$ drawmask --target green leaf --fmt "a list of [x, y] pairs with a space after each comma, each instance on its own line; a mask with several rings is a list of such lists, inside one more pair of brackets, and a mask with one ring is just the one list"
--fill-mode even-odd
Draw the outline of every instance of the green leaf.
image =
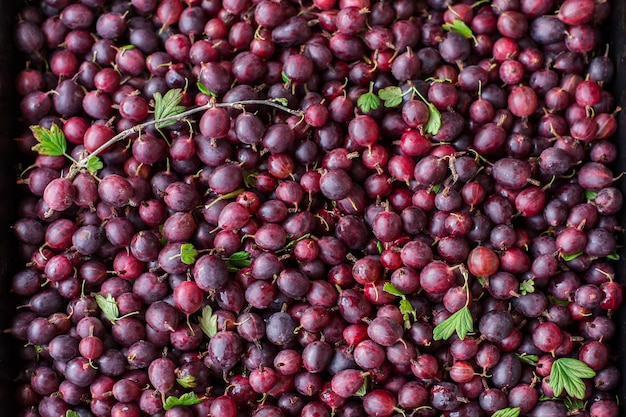
[[182, 378], [177, 378], [176, 380], [178, 384], [184, 388], [194, 388], [197, 386], [195, 377], [192, 375], [187, 375], [186, 377]]
[[217, 94], [208, 89], [201, 80], [198, 79], [196, 85], [199, 91], [204, 94], [213, 97], [217, 97]]
[[99, 157], [95, 156], [90, 156], [87, 161], [87, 165], [86, 166], [88, 170], [91, 174], [95, 174], [97, 171], [101, 170], [104, 166], [103, 162], [101, 161]]
[[522, 282], [521, 281], [519, 288], [522, 295], [527, 295], [528, 293], [532, 293], [535, 291], [534, 284], [535, 284], [533, 279], [528, 279]]
[[291, 82], [291, 80], [286, 74], [284, 71], [281, 71], [281, 76], [283, 83], [287, 84]]
[[365, 396], [367, 392], [367, 388], [368, 384], [367, 381], [367, 377], [365, 377], [364, 380], [363, 384], [359, 390], [353, 395], [360, 397], [361, 397]]
[[481, 276], [477, 276], [476, 279], [481, 286], [481, 287], [486, 288], [488, 288], [489, 283], [488, 281], [488, 277]]
[[569, 305], [569, 301], [559, 299], [553, 296], [549, 296], [548, 298], [551, 303], [554, 304], [563, 306], [567, 306]]
[[522, 354], [515, 353], [518, 358], [519, 358], [521, 362], [532, 366], [536, 366], [538, 360], [538, 356], [534, 355], [528, 355], [524, 353]]
[[389, 86], [378, 91], [378, 97], [384, 101], [384, 106], [388, 108], [398, 107], [402, 102], [403, 93], [400, 87], [394, 86]]
[[620, 260], [620, 255], [618, 253], [614, 252], [610, 254], [605, 257], [610, 260], [616, 261]]
[[448, 78], [438, 78], [430, 77], [424, 80], [427, 82], [436, 83], [450, 82], [451, 84], [452, 80]]
[[375, 110], [379, 108], [381, 102], [379, 98], [376, 94], [372, 92], [362, 94], [357, 101], [357, 106], [364, 112], [370, 112], [371, 110]]
[[106, 298], [101, 294], [95, 294], [95, 300], [97, 304], [107, 319], [113, 324], [119, 317], [119, 309], [117, 303], [115, 299], [111, 294], [107, 294]]
[[130, 50], [135, 48], [135, 46], [131, 44], [127, 44], [129, 45], [124, 45], [120, 47], [118, 48], [123, 51]]
[[194, 392], [190, 392], [181, 395], [180, 397], [169, 396], [164, 402], [163, 407], [165, 411], [169, 410], [174, 407], [179, 406], [189, 406], [201, 403], [205, 399], [201, 398], [198, 398]]
[[202, 315], [198, 320], [198, 324], [200, 328], [205, 334], [209, 339], [215, 335], [218, 331], [218, 324], [217, 319], [218, 319], [217, 315], [213, 314], [211, 306], [205, 306], [202, 310]]
[[272, 101], [277, 103], [283, 106], [287, 107], [289, 103], [287, 98], [281, 97], [274, 97], [276, 98], [272, 98]]
[[67, 410], [65, 416], [66, 417], [80, 417], [79, 413], [73, 410]]
[[459, 19], [454, 19], [452, 23], [447, 23], [441, 26], [444, 30], [458, 33], [465, 37], [469, 39], [476, 39], [470, 27], [466, 23]]
[[233, 253], [230, 257], [229, 256], [226, 260], [227, 267], [229, 271], [235, 272], [243, 268], [251, 265], [250, 257], [251, 257], [250, 253], [245, 251], [241, 251]]
[[519, 407], [509, 408], [511, 407], [507, 408], [505, 408], [497, 411], [490, 417], [518, 417], [520, 414], [520, 409]]
[[52, 156], [60, 156], [65, 154], [67, 147], [67, 141], [64, 133], [58, 125], [55, 122], [50, 129], [37, 125], [30, 126], [30, 129], [38, 143], [31, 148], [41, 155]]
[[595, 199], [597, 196], [598, 192], [591, 190], [585, 190], [585, 196], [587, 200], [595, 200]]
[[198, 254], [198, 252], [195, 248], [192, 243], [185, 243], [181, 245], [180, 254], [182, 262], [188, 265], [190, 265], [194, 263]]
[[255, 188], [256, 186], [256, 178], [258, 174], [258, 172], [254, 170], [250, 169], [246, 170], [244, 170], [242, 174], [244, 186], [249, 189], [251, 188]]
[[404, 297], [405, 294], [399, 290], [390, 282], [385, 282], [383, 286], [383, 291], [392, 295], [400, 297]]
[[579, 360], [571, 358], [559, 358], [553, 363], [550, 374], [550, 379], [549, 384], [553, 391], [555, 396], [560, 396], [564, 390], [571, 397], [575, 399], [583, 399], [585, 394], [586, 387], [583, 379], [593, 378], [597, 373], [583, 362]]
[[468, 306], [464, 306], [464, 307], [455, 312], [448, 318], [436, 326], [433, 330], [433, 336], [434, 340], [447, 340], [456, 332], [460, 339], [464, 339], [469, 332], [473, 332], [473, 320]]
[[442, 125], [442, 121], [441, 114], [434, 104], [430, 103], [427, 103], [430, 115], [428, 121], [424, 127], [425, 132], [435, 136], [439, 131]]
[[561, 258], [565, 261], [570, 261], [577, 258], [578, 257], [584, 253], [582, 251], [577, 253], [568, 255], [562, 254], [560, 254]]
[[570, 412], [573, 412], [584, 409], [584, 401], [577, 399], [573, 399], [569, 397], [566, 397], [563, 401], [563, 403]]
[[165, 96], [162, 96], [160, 92], [154, 92], [154, 117], [156, 121], [155, 127], [160, 128], [174, 125], [177, 121], [175, 120], [159, 121], [163, 119], [176, 116], [187, 110], [184, 106], [179, 105], [183, 97], [181, 89], [173, 89], [166, 92]]
[[571, 358], [559, 358], [554, 362], [559, 362], [559, 365], [564, 368], [567, 369], [569, 374], [577, 376], [581, 378], [593, 378], [597, 373], [586, 364], [580, 360], [575, 359]]
[[377, 240], [376, 245], [379, 255], [380, 253], [381, 255], [384, 250], [384, 246], [383, 243], [379, 240]]
[[164, 228], [164, 224], [160, 224], [158, 227], [158, 229], [159, 235], [158, 233], [160, 243], [164, 246], [167, 244], [167, 240], [163, 232]]
[[440, 184], [436, 184], [431, 187], [433, 193], [437, 194], [442, 189], [442, 185]]
[[399, 306], [401, 314], [403, 314], [403, 319], [408, 320], [410, 315], [411, 317], [412, 315], [413, 320], [417, 320], [417, 316], [416, 311], [412, 304], [411, 305], [410, 301], [405, 298], [403, 298], [400, 302]]

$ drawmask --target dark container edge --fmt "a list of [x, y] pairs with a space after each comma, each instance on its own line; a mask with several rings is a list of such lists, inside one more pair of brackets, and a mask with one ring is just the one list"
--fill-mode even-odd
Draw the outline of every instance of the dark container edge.
[[18, 372], [19, 362], [16, 358], [15, 349], [15, 342], [8, 333], [1, 331], [10, 327], [10, 318], [15, 306], [9, 293], [11, 276], [16, 266], [11, 264], [11, 259], [15, 259], [15, 245], [10, 228], [16, 216], [17, 189], [15, 179], [15, 141], [19, 106], [14, 89], [14, 80], [17, 69], [16, 53], [12, 39], [16, 19], [18, 2], [7, 0], [0, 0], [0, 381], [0, 417], [14, 417], [18, 412], [14, 394], [16, 384], [15, 379]]
[[[14, 139], [17, 134], [18, 107], [13, 85], [13, 80], [18, 68], [17, 52], [12, 41], [13, 28], [17, 20], [17, 2], [10, 0], [0, 0], [0, 197], [0, 257], [0, 404], [0, 417], [16, 416], [17, 412], [13, 391], [16, 385], [15, 381], [19, 365], [11, 351], [15, 344], [9, 334], [1, 331], [9, 327], [10, 315], [14, 308], [9, 291], [10, 279], [15, 267], [9, 263], [15, 256], [15, 246], [10, 234], [10, 226], [16, 218], [16, 196], [18, 192], [14, 186], [16, 171], [14, 156], [16, 152]], [[602, 30], [609, 47], [609, 54], [616, 64], [616, 77], [610, 89], [621, 107], [626, 109], [626, 1], [613, 0], [609, 24]], [[617, 392], [622, 415], [626, 415], [626, 324], [626, 308], [622, 307], [613, 313], [617, 328], [616, 337], [611, 347], [622, 376], [622, 381]], [[626, 110], [617, 114], [619, 128], [615, 139], [619, 149], [619, 158], [615, 166], [615, 173], [626, 172]], [[622, 246], [619, 252], [621, 258], [618, 262], [616, 280], [626, 286], [626, 249]], [[626, 196], [626, 179], [620, 178], [616, 184]], [[626, 209], [619, 218], [620, 225], [626, 230]], [[623, 246], [626, 242], [622, 234], [619, 244]]]

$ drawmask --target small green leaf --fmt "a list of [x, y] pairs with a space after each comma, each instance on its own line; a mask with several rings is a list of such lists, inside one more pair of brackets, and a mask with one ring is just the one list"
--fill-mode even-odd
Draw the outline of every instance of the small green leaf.
[[425, 132], [435, 136], [439, 131], [442, 125], [442, 121], [441, 114], [434, 104], [430, 103], [427, 103], [430, 115], [428, 121], [424, 127]]
[[192, 243], [185, 243], [181, 245], [180, 254], [182, 262], [187, 265], [190, 265], [194, 263], [198, 254], [198, 252], [195, 248]]
[[573, 399], [569, 397], [566, 397], [563, 401], [563, 403], [568, 410], [568, 411], [573, 412], [578, 411], [584, 409], [584, 401], [583, 401], [579, 399]]
[[527, 279], [520, 283], [519, 290], [522, 295], [526, 295], [535, 291], [534, 284], [535, 284], [533, 279]]
[[362, 111], [366, 113], [379, 108], [381, 102], [379, 98], [376, 94], [372, 92], [362, 94], [357, 101], [357, 105]]
[[463, 21], [459, 19], [454, 19], [452, 23], [447, 23], [441, 26], [444, 30], [458, 33], [465, 37], [469, 39], [476, 39], [470, 27]]
[[178, 384], [184, 388], [194, 388], [197, 386], [195, 377], [192, 375], [187, 375], [186, 377], [182, 378], [177, 378], [176, 380]]
[[41, 155], [52, 156], [60, 156], [65, 154], [67, 147], [67, 141], [64, 133], [58, 125], [55, 122], [50, 129], [37, 125], [30, 126], [30, 129], [38, 143], [31, 148]]
[[238, 271], [242, 268], [250, 266], [251, 262], [250, 258], [251, 256], [249, 252], [244, 251], [240, 251], [232, 254], [231, 256], [226, 259], [226, 262], [228, 270], [234, 272]]
[[177, 406], [189, 406], [201, 403], [205, 399], [201, 398], [198, 398], [194, 392], [190, 392], [181, 395], [180, 397], [176, 397], [172, 396], [168, 397], [163, 405], [164, 410], [166, 411]]
[[123, 51], [130, 50], [135, 48], [135, 46], [131, 44], [127, 44], [129, 45], [124, 45], [120, 47], [118, 48]]
[[291, 80], [286, 74], [284, 71], [281, 71], [281, 76], [283, 83], [287, 84], [291, 82]]
[[113, 324], [119, 317], [119, 309], [117, 303], [115, 299], [111, 294], [107, 294], [106, 298], [100, 294], [95, 294], [95, 300], [100, 309], [108, 320]]
[[464, 339], [469, 332], [473, 332], [473, 320], [468, 306], [464, 306], [464, 307], [455, 312], [448, 318], [436, 326], [433, 330], [433, 336], [434, 340], [447, 340], [456, 332], [460, 339]]
[[488, 277], [481, 276], [477, 276], [476, 279], [481, 286], [481, 287], [486, 288], [488, 288], [489, 283], [488, 281]]
[[167, 240], [163, 232], [164, 228], [164, 224], [160, 224], [158, 227], [158, 229], [159, 235], [158, 233], [160, 243], [164, 246], [167, 244]]
[[390, 282], [385, 282], [383, 286], [383, 291], [392, 295], [400, 297], [404, 297], [404, 293], [403, 293], [399, 290]]
[[281, 97], [274, 97], [276, 98], [272, 98], [272, 101], [277, 103], [283, 106], [287, 107], [289, 103], [287, 98]]
[[570, 261], [574, 259], [575, 259], [583, 254], [583, 252], [582, 251], [577, 253], [568, 255], [562, 254], [560, 254], [561, 258], [565, 261]]
[[217, 94], [208, 89], [201, 80], [198, 79], [196, 85], [199, 91], [204, 94], [213, 97], [217, 97]]
[[411, 303], [410, 302], [410, 301], [405, 298], [403, 298], [400, 302], [399, 306], [401, 314], [403, 314], [403, 319], [408, 320], [412, 315], [413, 320], [417, 320], [417, 314], [415, 309]]
[[99, 157], [95, 156], [90, 156], [87, 161], [87, 166], [86, 164], [87, 169], [91, 174], [95, 174], [97, 171], [101, 170], [104, 166], [103, 162], [101, 161]]
[[364, 380], [363, 384], [359, 390], [354, 394], [355, 396], [362, 397], [366, 395], [368, 386], [367, 377], [365, 377]]
[[521, 354], [515, 353], [518, 357], [522, 363], [524, 363], [531, 366], [536, 366], [538, 360], [538, 356], [534, 355]]
[[569, 305], [569, 301], [559, 299], [553, 296], [549, 296], [548, 298], [551, 303], [554, 304], [563, 306], [567, 306]]
[[205, 306], [202, 310], [202, 314], [198, 320], [198, 324], [200, 328], [205, 334], [209, 339], [215, 335], [218, 331], [217, 315], [213, 314], [211, 306]]
[[80, 417], [79, 413], [73, 410], [67, 410], [65, 416], [66, 417]]
[[591, 190], [585, 190], [585, 196], [587, 200], [595, 200], [595, 199], [597, 196], [598, 192]]
[[497, 411], [490, 417], [518, 417], [520, 414], [520, 409], [519, 407], [509, 408], [511, 407], [507, 408], [505, 408]]
[[620, 255], [618, 253], [614, 252], [610, 254], [605, 257], [610, 260], [616, 261], [620, 260]]
[[381, 255], [384, 250], [384, 244], [379, 240], [377, 240], [376, 245], [379, 255], [380, 253]]
[[246, 170], [244, 170], [242, 174], [244, 186], [249, 189], [251, 188], [255, 188], [256, 186], [256, 178], [258, 174], [258, 172], [254, 170], [250, 169]]
[[441, 190], [442, 186], [441, 184], [436, 184], [431, 187], [433, 193], [437, 194]]
[[389, 86], [378, 91], [378, 97], [383, 100], [385, 107], [390, 108], [397, 107], [402, 103], [402, 99], [404, 95], [400, 87], [394, 86]]
[[163, 97], [160, 92], [154, 92], [154, 117], [156, 121], [155, 127], [160, 128], [173, 125], [177, 122], [176, 120], [160, 121], [164, 119], [177, 116], [187, 109], [183, 106], [179, 105], [183, 97], [181, 89], [171, 89], [173, 90], [168, 90]]
[[438, 78], [430, 77], [424, 80], [427, 82], [434, 83], [441, 83], [446, 82], [451, 83], [452, 81], [451, 79], [447, 78]]
[[555, 360], [551, 368], [549, 384], [553, 391], [555, 396], [560, 396], [564, 389], [569, 396], [575, 399], [583, 399], [585, 394], [586, 388], [583, 379], [593, 378], [597, 373], [583, 362], [579, 360], [571, 358], [560, 358]]

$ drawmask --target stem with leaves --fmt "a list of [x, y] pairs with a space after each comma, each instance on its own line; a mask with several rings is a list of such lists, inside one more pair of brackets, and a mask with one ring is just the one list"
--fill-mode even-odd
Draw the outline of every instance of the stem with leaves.
[[[229, 103], [218, 103], [211, 99], [207, 104], [166, 116], [161, 118], [148, 121], [121, 132], [102, 145], [92, 152], [90, 156], [97, 156], [107, 149], [115, 143], [120, 141], [135, 133], [137, 133], [146, 128], [153, 125], [158, 125], [165, 127], [170, 122], [177, 122], [196, 113], [201, 112], [216, 107], [242, 108], [247, 105], [264, 105], [276, 108], [293, 115], [303, 116], [303, 112], [298, 110], [294, 110], [275, 102], [267, 100], [245, 100]], [[181, 90], [177, 89], [175, 90], [169, 90], [165, 95], [164, 100], [172, 93], [170, 100], [175, 100], [178, 104], [182, 98]], [[80, 167], [85, 161], [85, 157], [77, 162]], [[168, 101], [164, 101], [164, 106], [168, 105]]]
[[213, 99], [203, 105], [186, 110], [180, 103], [183, 97], [182, 89], [169, 90], [164, 96], [157, 92], [154, 96], [154, 119], [136, 125], [117, 134], [90, 153], [77, 161], [66, 153], [67, 140], [63, 132], [57, 125], [53, 125], [50, 130], [39, 126], [31, 126], [31, 130], [39, 143], [32, 148], [41, 155], [56, 156], [64, 155], [73, 163], [68, 175], [70, 178], [76, 175], [81, 169], [86, 169], [93, 174], [103, 167], [98, 157], [114, 144], [123, 140], [134, 134], [138, 134], [145, 129], [153, 125], [158, 128], [170, 126], [194, 114], [216, 107], [244, 109], [248, 105], [259, 105], [268, 106], [293, 115], [304, 117], [304, 112], [287, 107], [285, 102], [279, 99], [273, 100], [260, 100], [254, 99], [237, 101], [230, 103], [219, 103]]

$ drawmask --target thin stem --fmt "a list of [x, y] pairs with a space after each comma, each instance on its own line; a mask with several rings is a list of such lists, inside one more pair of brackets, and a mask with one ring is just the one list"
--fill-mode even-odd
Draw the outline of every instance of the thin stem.
[[275, 108], [290, 114], [298, 116], [303, 116], [302, 110], [294, 110], [273, 101], [265, 100], [249, 99], [251, 100], [243, 100], [231, 103], [217, 103], [210, 101], [204, 105], [187, 110], [181, 113], [160, 119], [151, 120], [132, 127], [119, 133], [93, 151], [93, 152], [77, 161], [76, 165], [79, 168], [85, 167], [90, 157], [97, 156], [114, 144], [126, 138], [132, 134], [138, 133], [145, 128], [159, 123], [173, 121], [178, 121], [186, 117], [205, 110], [215, 107], [226, 107], [235, 108], [242, 107], [246, 105], [264, 105]]
[[264, 105], [276, 108], [287, 113], [298, 116], [302, 116], [303, 112], [300, 110], [294, 110], [290, 108], [270, 100], [265, 100], [252, 99], [248, 100], [243, 100], [231, 103], [214, 103], [215, 107], [235, 107], [249, 105]]
[[213, 107], [213, 103], [210, 102], [205, 105], [188, 110], [179, 114], [160, 119], [151, 120], [132, 127], [119, 133], [93, 151], [93, 152], [79, 161], [79, 167], [83, 166], [91, 156], [97, 156], [115, 143], [124, 139], [134, 133], [138, 133], [145, 128], [161, 122], [173, 121], [177, 121], [185, 117], [207, 109]]

